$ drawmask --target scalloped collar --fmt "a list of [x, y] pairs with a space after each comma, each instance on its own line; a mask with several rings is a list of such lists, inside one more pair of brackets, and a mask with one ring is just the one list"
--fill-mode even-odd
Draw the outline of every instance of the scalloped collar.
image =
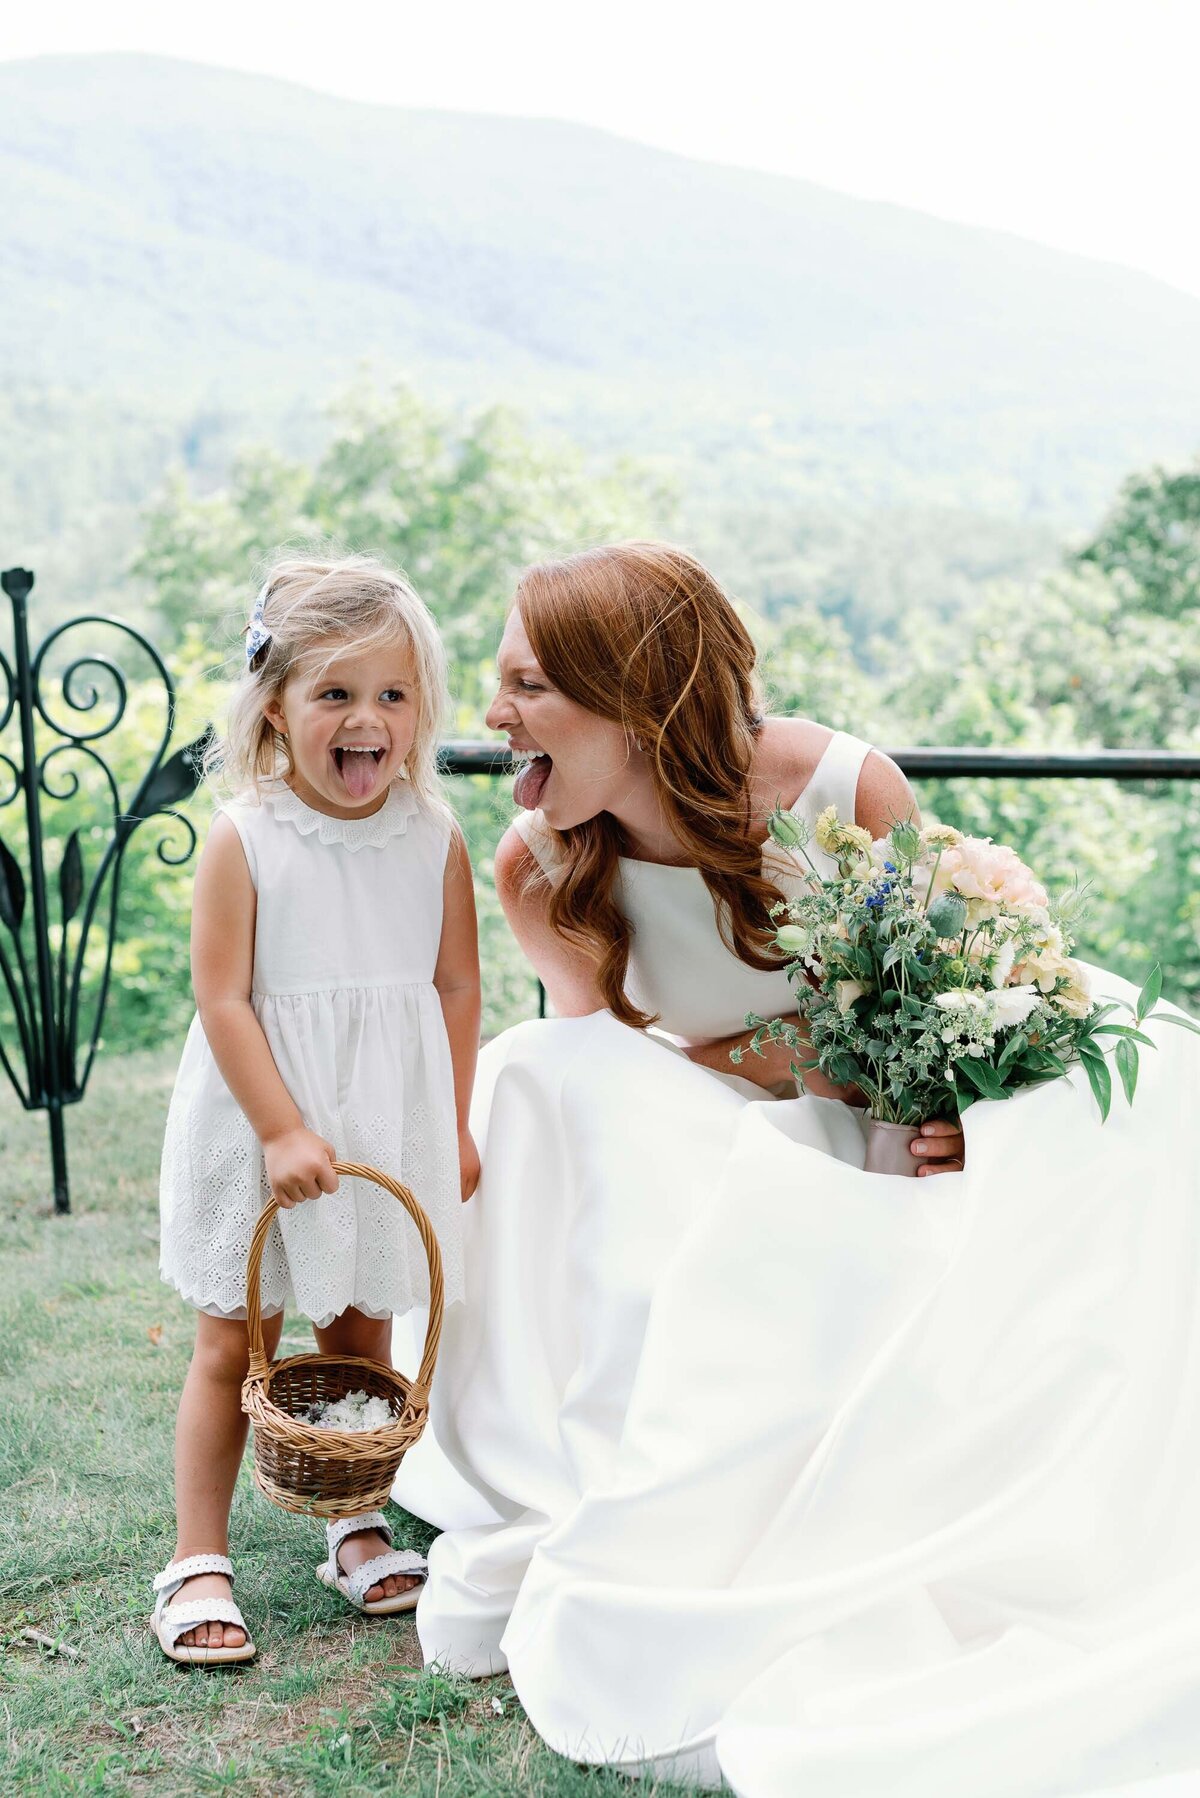
[[407, 831], [409, 820], [419, 809], [419, 801], [406, 781], [399, 779], [393, 781], [384, 804], [378, 811], [364, 818], [345, 819], [329, 816], [312, 808], [282, 782], [261, 783], [260, 792], [263, 802], [270, 806], [277, 819], [290, 821], [303, 836], [318, 834], [321, 844], [338, 843], [352, 852], [364, 847], [380, 847]]

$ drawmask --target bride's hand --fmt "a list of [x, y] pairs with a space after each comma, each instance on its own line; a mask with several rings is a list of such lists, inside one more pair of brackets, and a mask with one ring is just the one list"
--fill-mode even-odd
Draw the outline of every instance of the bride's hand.
[[911, 1144], [911, 1153], [923, 1163], [917, 1169], [918, 1176], [929, 1176], [945, 1172], [962, 1171], [965, 1164], [965, 1139], [960, 1127], [949, 1119], [934, 1119], [921, 1124], [920, 1133]]

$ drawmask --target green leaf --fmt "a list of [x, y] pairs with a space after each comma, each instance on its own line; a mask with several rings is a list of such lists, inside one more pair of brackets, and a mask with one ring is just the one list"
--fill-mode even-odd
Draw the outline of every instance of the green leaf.
[[1157, 1002], [1161, 994], [1162, 986], [1162, 976], [1161, 967], [1156, 964], [1142, 988], [1137, 1001], [1135, 1011], [1135, 1021], [1140, 1024]]
[[1157, 1023], [1165, 1023], [1174, 1025], [1200, 1035], [1200, 1022], [1176, 1013], [1156, 1013], [1153, 1020]]
[[1080, 1053], [1080, 1058], [1101, 1113], [1102, 1121], [1106, 1121], [1111, 1110], [1112, 1090], [1111, 1073], [1103, 1056], [1093, 1050], [1088, 1050], [1085, 1046]]
[[1139, 1058], [1136, 1046], [1128, 1040], [1120, 1040], [1116, 1046], [1115, 1057], [1117, 1067], [1128, 1102], [1132, 1106], [1137, 1083], [1139, 1068]]
[[1131, 1026], [1111, 1024], [1105, 1024], [1091, 1031], [1091, 1036], [1106, 1035], [1112, 1035], [1132, 1040], [1147, 1046], [1156, 1047], [1152, 1039]]
[[1006, 1095], [1002, 1083], [989, 1063], [978, 1059], [964, 1057], [956, 1063], [957, 1072], [968, 1080], [984, 1097], [994, 1100], [1002, 1100]]
[[1010, 1038], [998, 1060], [997, 1069], [1005, 1069], [1027, 1045], [1028, 1041], [1026, 1034], [1018, 1029]]
[[59, 880], [62, 920], [64, 926], [75, 916], [82, 898], [83, 882], [83, 871], [78, 828], [70, 832], [66, 842], [59, 870]]
[[0, 920], [15, 935], [19, 932], [24, 914], [26, 891], [22, 871], [16, 859], [6, 845], [0, 839]]

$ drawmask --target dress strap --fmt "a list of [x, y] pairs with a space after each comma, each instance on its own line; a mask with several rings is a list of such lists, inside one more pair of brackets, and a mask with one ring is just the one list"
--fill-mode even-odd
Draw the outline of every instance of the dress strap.
[[821, 812], [831, 805], [836, 807], [839, 818], [846, 822], [854, 822], [857, 787], [863, 765], [872, 748], [870, 744], [846, 732], [834, 731], [808, 783], [791, 808], [793, 813], [813, 822]]
[[562, 878], [562, 863], [551, 828], [540, 811], [520, 811], [514, 816], [513, 826], [550, 882], [556, 886]]

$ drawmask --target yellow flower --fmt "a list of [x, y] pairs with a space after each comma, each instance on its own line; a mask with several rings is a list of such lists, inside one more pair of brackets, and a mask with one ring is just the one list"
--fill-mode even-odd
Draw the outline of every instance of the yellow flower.
[[873, 840], [869, 831], [852, 823], [841, 822], [838, 817], [836, 806], [831, 805], [821, 812], [816, 822], [814, 833], [818, 846], [827, 854], [837, 857], [844, 857], [852, 853], [869, 857], [873, 846]]
[[836, 852], [836, 838], [838, 827], [837, 809], [835, 805], [831, 805], [820, 813], [815, 823], [814, 832], [818, 846], [827, 853], [832, 854]]
[[937, 850], [956, 846], [963, 841], [962, 833], [953, 826], [933, 824], [921, 831], [921, 843], [923, 848]]
[[1053, 995], [1053, 1003], [1070, 1017], [1085, 1018], [1093, 1007], [1093, 1000], [1089, 978], [1078, 962], [1068, 959], [1063, 962], [1062, 970], [1067, 976], [1067, 985]]
[[865, 855], [869, 855], [873, 845], [871, 834], [866, 828], [851, 824], [840, 826], [839, 847], [855, 849]]

